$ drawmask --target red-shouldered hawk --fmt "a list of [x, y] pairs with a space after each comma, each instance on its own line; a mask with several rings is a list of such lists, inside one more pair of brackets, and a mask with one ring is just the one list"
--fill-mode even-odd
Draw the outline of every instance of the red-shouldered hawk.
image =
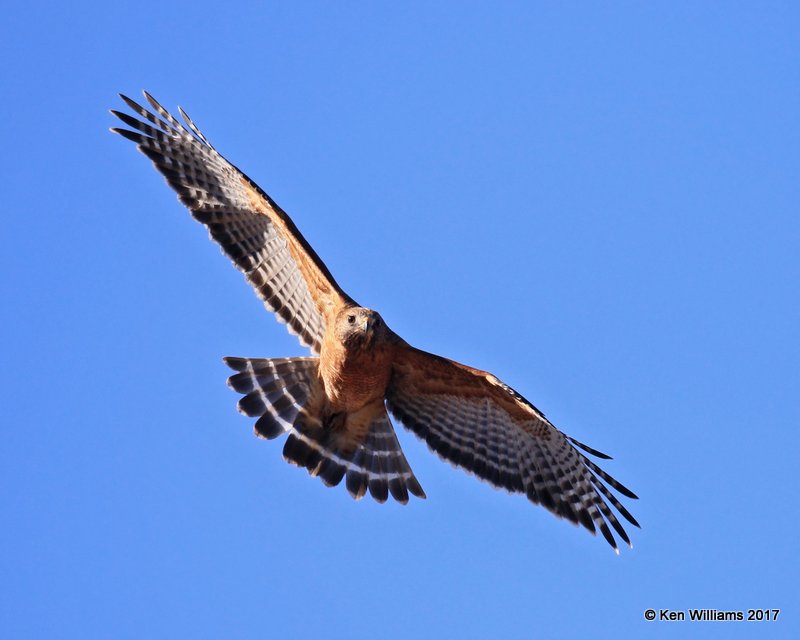
[[358, 500], [368, 491], [379, 503], [391, 497], [406, 504], [409, 493], [424, 499], [425, 494], [406, 460], [389, 419], [387, 410], [446, 460], [509, 492], [525, 494], [529, 500], [595, 533], [598, 528], [615, 551], [618, 547], [608, 525], [629, 545], [630, 539], [609, 505], [637, 528], [639, 524], [605, 484], [631, 499], [637, 496], [591, 461], [583, 452], [602, 458], [609, 457], [563, 434], [531, 403], [493, 375], [414, 348], [392, 331], [377, 312], [360, 306], [344, 292], [285, 212], [258, 186], [216, 151], [182, 110], [183, 125], [145, 92], [155, 114], [122, 95], [122, 99], [143, 121], [117, 111], [111, 112], [132, 129], [111, 129], [136, 143], [222, 250], [244, 274], [260, 298], [317, 357], [275, 358], [224, 358], [235, 372], [227, 383], [243, 396], [237, 406], [243, 414], [256, 418], [255, 433], [269, 440], [288, 434], [283, 450], [285, 460], [304, 468], [331, 487], [344, 480], [349, 493]]

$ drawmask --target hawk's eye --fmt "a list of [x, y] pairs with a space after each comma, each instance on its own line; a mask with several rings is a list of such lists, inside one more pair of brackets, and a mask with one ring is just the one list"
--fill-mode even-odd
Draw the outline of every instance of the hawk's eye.
[[348, 315], [347, 320], [349, 324], [354, 324], [356, 319], [355, 315], [351, 314], [352, 315]]

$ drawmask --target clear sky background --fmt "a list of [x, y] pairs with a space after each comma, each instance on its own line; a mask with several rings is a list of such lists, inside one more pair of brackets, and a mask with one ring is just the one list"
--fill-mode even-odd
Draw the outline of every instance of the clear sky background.
[[[0, 629], [4, 638], [309, 638], [798, 637], [797, 557], [800, 364], [799, 334], [800, 9], [792, 2], [490, 3], [224, 3], [194, 2], [15, 3], [6, 7], [0, 29], [2, 117], [2, 374], [3, 437], [0, 446]], [[238, 416], [221, 356], [304, 356], [305, 351], [278, 325], [132, 144], [108, 133], [119, 90], [135, 96], [145, 87], [171, 109], [181, 104], [221, 152], [248, 173], [286, 209], [345, 289], [412, 344], [496, 373], [539, 406], [563, 431], [615, 457], [603, 466], [642, 497], [626, 503], [643, 525], [618, 558], [601, 539], [448, 466], [398, 426], [404, 450], [430, 498], [403, 506], [351, 500], [342, 486], [332, 490], [281, 460], [281, 444], [254, 439], [251, 420]], [[647, 623], [642, 612], [648, 608], [782, 609], [777, 623]]]

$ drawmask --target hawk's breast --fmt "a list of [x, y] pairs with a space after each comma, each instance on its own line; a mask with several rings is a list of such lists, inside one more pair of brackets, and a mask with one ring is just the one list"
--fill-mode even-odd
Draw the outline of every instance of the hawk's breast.
[[320, 357], [320, 372], [329, 402], [334, 410], [352, 413], [377, 400], [384, 398], [391, 374], [391, 348], [384, 344], [378, 344], [365, 348], [348, 348], [340, 343], [331, 344], [327, 340], [323, 345]]

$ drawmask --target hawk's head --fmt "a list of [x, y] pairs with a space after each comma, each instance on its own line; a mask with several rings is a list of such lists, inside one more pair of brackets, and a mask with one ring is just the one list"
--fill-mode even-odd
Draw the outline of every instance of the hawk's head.
[[355, 348], [368, 348], [386, 336], [387, 328], [379, 313], [371, 309], [360, 307], [352, 307], [341, 310], [337, 315], [335, 329], [336, 336], [345, 346]]

